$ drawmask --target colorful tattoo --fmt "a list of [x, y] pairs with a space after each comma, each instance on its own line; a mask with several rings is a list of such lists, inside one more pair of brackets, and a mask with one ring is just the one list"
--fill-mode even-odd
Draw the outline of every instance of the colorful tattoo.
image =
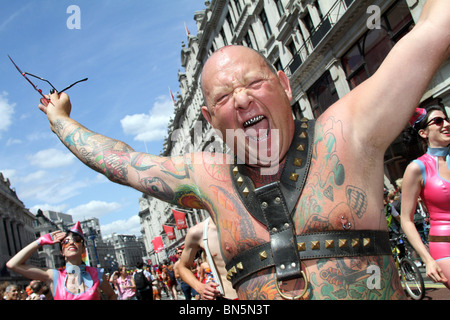
[[175, 191], [172, 203], [176, 204], [180, 206], [188, 208], [201, 209], [205, 209], [205, 206], [199, 194], [198, 188], [195, 186], [188, 185], [180, 185]]
[[[339, 157], [337, 151], [337, 145], [339, 141], [345, 142], [343, 135], [342, 122], [338, 121], [333, 118], [323, 121], [317, 121], [310, 172], [299, 203], [294, 219], [296, 226], [297, 232], [304, 232], [325, 231], [330, 230], [355, 228], [357, 222], [354, 217], [362, 218], [367, 209], [367, 196], [364, 191], [355, 186], [345, 185], [346, 179], [346, 172], [344, 166]], [[346, 199], [346, 202], [340, 202], [336, 199]]]
[[161, 179], [156, 177], [146, 177], [140, 179], [140, 184], [148, 194], [161, 200], [171, 202], [174, 198], [174, 193], [172, 189]]
[[[211, 185], [210, 189], [214, 195], [212, 201], [214, 204], [214, 208], [212, 205], [208, 205], [209, 210], [213, 210], [213, 214], [216, 218], [220, 226], [219, 231], [219, 237], [222, 241], [223, 256], [226, 259], [233, 256], [238, 253], [258, 245], [267, 241], [259, 237], [254, 228], [253, 219], [247, 212], [240, 200], [230, 193], [223, 187], [216, 185]], [[219, 212], [225, 213], [220, 216]]]
[[330, 261], [323, 259], [318, 261], [317, 266], [318, 271], [310, 275], [311, 286], [314, 287], [314, 294], [313, 299], [332, 299], [330, 300], [343, 299], [372, 300], [401, 299], [404, 297], [403, 291], [399, 283], [395, 277], [396, 271], [391, 262], [389, 256], [377, 256], [375, 257], [339, 259]]

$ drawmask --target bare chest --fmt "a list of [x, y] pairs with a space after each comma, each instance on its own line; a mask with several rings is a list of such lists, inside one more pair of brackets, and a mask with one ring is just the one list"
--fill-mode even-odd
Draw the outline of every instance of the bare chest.
[[[345, 141], [335, 127], [325, 127], [316, 129], [310, 161], [310, 165], [302, 191], [296, 195], [294, 206], [289, 207], [289, 214], [295, 227], [295, 234], [330, 231], [335, 230], [355, 230], [367, 228], [377, 229], [381, 226], [379, 210], [382, 206], [382, 199], [378, 205], [377, 201], [369, 197], [371, 186], [382, 181], [382, 171], [378, 182], [372, 179], [362, 179], [353, 156], [348, 154], [343, 147]], [[270, 239], [267, 224], [255, 216], [255, 206], [264, 205], [263, 203], [253, 203], [253, 207], [245, 201], [245, 197], [251, 197], [252, 190], [245, 190], [245, 184], [241, 186], [242, 182], [241, 176], [234, 174], [233, 165], [211, 165], [204, 169], [208, 174], [208, 180], [203, 183], [203, 189], [207, 194], [208, 209], [215, 218], [218, 227], [222, 251], [226, 259], [243, 251], [266, 242]], [[273, 182], [265, 177], [259, 177], [254, 185], [263, 185]], [[290, 177], [289, 172], [280, 177]], [[252, 202], [259, 201], [254, 196]], [[285, 199], [291, 194], [284, 194]], [[294, 157], [291, 161], [298, 161]], [[284, 170], [289, 166], [283, 166]]]

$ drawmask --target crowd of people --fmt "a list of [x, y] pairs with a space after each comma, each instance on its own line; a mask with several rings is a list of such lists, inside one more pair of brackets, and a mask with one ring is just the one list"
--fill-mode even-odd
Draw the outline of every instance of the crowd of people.
[[[158, 265], [145, 265], [141, 262], [138, 262], [135, 268], [128, 268], [125, 266], [120, 266], [117, 271], [105, 274], [106, 283], [110, 284], [118, 300], [141, 300], [145, 301], [156, 300], [178, 300], [180, 296], [184, 296], [184, 300], [200, 300], [200, 295], [196, 291], [183, 281], [179, 274], [175, 270], [175, 265], [182, 253], [183, 248], [176, 248], [177, 253], [172, 258]], [[38, 280], [31, 280], [27, 286], [20, 285], [6, 281], [0, 284], [0, 300], [54, 300], [51, 290], [46, 282]], [[201, 252], [199, 252], [193, 264], [191, 271], [199, 282], [206, 283], [215, 281], [208, 262], [203, 260]], [[101, 299], [107, 298], [101, 291]]]
[[19, 285], [12, 283], [6, 281], [0, 284], [0, 299], [7, 300], [53, 300], [53, 298], [49, 288], [47, 284], [41, 281], [37, 280], [31, 280], [29, 284], [24, 288]]

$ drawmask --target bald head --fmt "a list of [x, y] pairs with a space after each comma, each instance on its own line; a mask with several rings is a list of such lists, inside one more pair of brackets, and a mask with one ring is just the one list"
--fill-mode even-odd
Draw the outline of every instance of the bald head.
[[209, 57], [204, 66], [202, 71], [201, 78], [201, 84], [202, 92], [208, 107], [209, 103], [206, 98], [207, 96], [207, 83], [212, 71], [214, 72], [218, 70], [225, 70], [227, 64], [234, 61], [237, 62], [244, 57], [254, 59], [260, 62], [261, 68], [268, 68], [272, 73], [276, 75], [277, 71], [271, 63], [259, 52], [251, 48], [243, 46], [237, 45], [231, 45], [220, 48], [216, 51]]

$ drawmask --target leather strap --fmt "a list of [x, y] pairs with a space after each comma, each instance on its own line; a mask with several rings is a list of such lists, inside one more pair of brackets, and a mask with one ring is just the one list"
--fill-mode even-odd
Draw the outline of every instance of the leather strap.
[[450, 242], [450, 236], [437, 236], [429, 235], [428, 240], [430, 242]]
[[[385, 231], [371, 230], [354, 230], [352, 231], [334, 231], [297, 235], [295, 245], [300, 259], [295, 262], [300, 263], [301, 260], [309, 259], [336, 258], [357, 256], [392, 255], [389, 239], [389, 233]], [[231, 281], [234, 287], [242, 280], [251, 274], [270, 267], [274, 267], [284, 269], [294, 269], [286, 264], [291, 261], [282, 262], [278, 267], [272, 254], [271, 245], [273, 244], [268, 242], [245, 251], [232, 258], [226, 266], [227, 272], [227, 279]]]
[[276, 270], [277, 279], [281, 281], [301, 277], [302, 273], [298, 254], [295, 243], [295, 231], [292, 216], [305, 182], [311, 159], [315, 120], [309, 120], [305, 118], [299, 121], [295, 121], [295, 129], [293, 141], [286, 155], [285, 164], [280, 181], [272, 183], [255, 189], [253, 182], [246, 174], [246, 166], [241, 164], [231, 167], [231, 174], [234, 188], [248, 211], [253, 217], [266, 226], [270, 236], [270, 243], [271, 251]]
[[[311, 158], [314, 133], [315, 120], [309, 120], [305, 118], [295, 122], [295, 131], [293, 141], [289, 150], [286, 156], [285, 165], [281, 177], [279, 186], [285, 197], [287, 208], [291, 215], [298, 200], [306, 178]], [[230, 167], [233, 184], [235, 190], [239, 195], [240, 199], [250, 214], [262, 224], [266, 225], [266, 220], [262, 211], [261, 202], [256, 196], [254, 183], [247, 175], [246, 165], [237, 161], [236, 165]]]
[[261, 204], [261, 208], [266, 222], [266, 226], [269, 232], [270, 238], [270, 243], [266, 244], [271, 248], [271, 253], [276, 270], [276, 274], [278, 281], [282, 281], [301, 277], [301, 270], [300, 261], [295, 241], [295, 235], [293, 223], [284, 198], [279, 186], [279, 182], [275, 182], [256, 189], [255, 193]]

